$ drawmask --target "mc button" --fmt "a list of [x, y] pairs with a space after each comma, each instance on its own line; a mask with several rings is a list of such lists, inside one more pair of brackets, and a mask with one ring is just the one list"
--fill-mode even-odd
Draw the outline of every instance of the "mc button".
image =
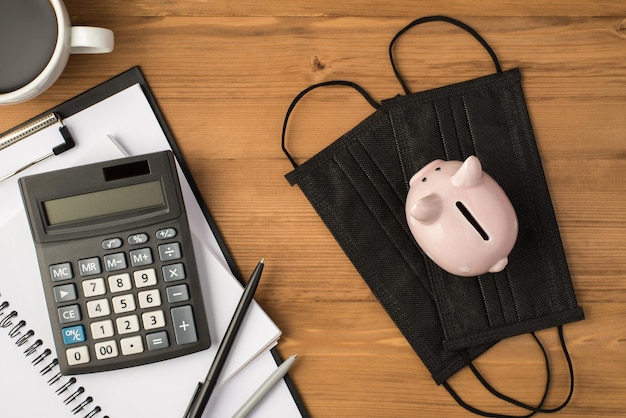
[[50, 265], [49, 270], [52, 281], [59, 281], [69, 279], [73, 277], [71, 265], [70, 263], [59, 263], [61, 264]]

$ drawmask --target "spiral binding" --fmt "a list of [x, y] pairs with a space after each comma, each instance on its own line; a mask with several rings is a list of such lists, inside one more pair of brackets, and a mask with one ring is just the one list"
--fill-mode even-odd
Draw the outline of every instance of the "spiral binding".
[[24, 356], [30, 359], [33, 367], [44, 365], [39, 372], [42, 377], [53, 375], [47, 382], [64, 404], [71, 408], [71, 413], [75, 415], [87, 412], [82, 418], [110, 418], [100, 415], [102, 411], [101, 407], [94, 404], [93, 397], [86, 395], [86, 389], [82, 386], [76, 387], [77, 381], [75, 377], [64, 377], [58, 367], [58, 358], [48, 359], [52, 354], [51, 349], [44, 347], [42, 339], [35, 339], [35, 332], [31, 329], [26, 330], [27, 324], [25, 320], [18, 318], [18, 312], [10, 309], [10, 303], [3, 299], [0, 303], [0, 328], [8, 330], [7, 336], [15, 341], [16, 347], [26, 347], [23, 352]]

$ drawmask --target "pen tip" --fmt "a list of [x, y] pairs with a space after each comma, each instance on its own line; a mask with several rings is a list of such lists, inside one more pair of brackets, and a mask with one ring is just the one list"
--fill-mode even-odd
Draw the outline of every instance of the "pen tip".
[[262, 264], [264, 264], [265, 259], [263, 258], [262, 258], [259, 263]]

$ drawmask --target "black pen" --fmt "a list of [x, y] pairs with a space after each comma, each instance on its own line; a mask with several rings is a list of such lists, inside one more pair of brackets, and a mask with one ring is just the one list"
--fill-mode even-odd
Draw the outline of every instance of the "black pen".
[[261, 259], [252, 274], [246, 286], [223, 339], [219, 347], [215, 358], [204, 382], [199, 383], [187, 409], [183, 418], [200, 418], [205, 409], [230, 352], [233, 344], [255, 292], [264, 266], [264, 259]]

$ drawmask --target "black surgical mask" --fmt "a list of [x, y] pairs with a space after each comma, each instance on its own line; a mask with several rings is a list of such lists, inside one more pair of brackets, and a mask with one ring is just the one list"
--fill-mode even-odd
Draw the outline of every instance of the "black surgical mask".
[[[544, 399], [536, 406], [528, 406], [493, 390], [470, 362], [501, 339], [558, 326], [564, 352], [569, 362], [561, 325], [585, 318], [582, 309], [577, 305], [557, 224], [521, 87], [519, 69], [502, 71], [494, 52], [481, 36], [462, 22], [442, 16], [417, 19], [400, 31], [392, 41], [389, 50], [393, 68], [406, 94], [384, 101], [379, 106], [360, 86], [344, 81], [321, 83], [305, 90], [296, 97], [287, 113], [283, 135], [283, 149], [295, 168], [286, 177], [290, 184], [299, 186], [374, 294], [428, 369], [437, 384], [444, 384], [458, 402], [473, 412], [488, 416], [501, 416], [476, 410], [458, 397], [445, 381], [468, 364], [484, 386], [497, 396], [532, 412], [553, 412], [568, 404], [551, 410], [540, 409]], [[514, 206], [519, 222], [519, 234], [504, 271], [470, 278], [456, 276], [441, 269], [421, 251], [408, 228], [404, 208], [410, 178], [433, 159], [462, 160], [475, 154], [480, 160], [484, 170], [500, 184]], [[497, 72], [480, 78], [419, 93], [411, 93], [396, 68], [392, 56], [394, 41], [412, 26], [431, 21], [444, 21], [465, 29], [488, 50]], [[377, 111], [299, 167], [285, 147], [287, 120], [297, 102], [312, 89], [332, 84], [346, 85], [357, 89]], [[573, 391], [573, 370], [570, 363], [571, 387]]]

